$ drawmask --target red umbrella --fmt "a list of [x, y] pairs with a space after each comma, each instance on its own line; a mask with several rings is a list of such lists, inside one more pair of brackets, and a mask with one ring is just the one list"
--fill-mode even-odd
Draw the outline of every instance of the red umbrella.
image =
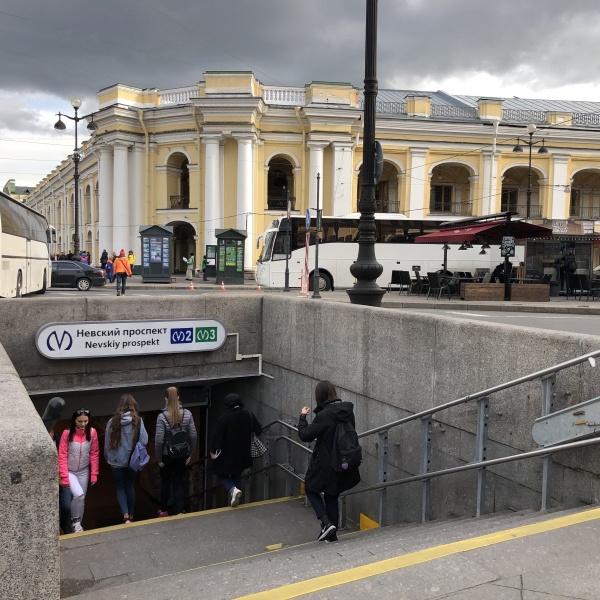
[[[419, 236], [414, 239], [415, 243], [460, 243], [469, 241], [482, 240], [488, 241], [493, 240], [499, 240], [506, 235], [506, 220], [492, 221], [464, 225], [450, 226], [437, 232]], [[548, 228], [536, 225], [523, 221], [512, 221], [510, 224], [510, 235], [518, 239], [524, 239], [536, 237], [547, 237], [552, 235], [552, 230]]]

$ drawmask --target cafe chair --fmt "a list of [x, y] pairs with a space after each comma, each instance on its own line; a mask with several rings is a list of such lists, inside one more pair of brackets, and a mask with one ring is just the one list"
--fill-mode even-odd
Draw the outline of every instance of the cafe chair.
[[399, 294], [406, 290], [408, 296], [411, 294], [413, 283], [409, 271], [400, 271], [400, 289]]
[[415, 290], [416, 294], [419, 295], [422, 293], [428, 292], [429, 288], [429, 282], [427, 278], [421, 277], [419, 271], [414, 271], [416, 281]]
[[439, 301], [443, 293], [447, 293], [449, 301], [451, 298], [449, 285], [445, 284], [438, 274], [433, 272], [428, 272], [429, 288], [427, 294], [428, 299], [431, 293], [436, 294]]
[[388, 294], [392, 289], [392, 287], [397, 287], [401, 293], [402, 289], [402, 282], [401, 278], [400, 271], [396, 270], [392, 270], [391, 279], [387, 287]]

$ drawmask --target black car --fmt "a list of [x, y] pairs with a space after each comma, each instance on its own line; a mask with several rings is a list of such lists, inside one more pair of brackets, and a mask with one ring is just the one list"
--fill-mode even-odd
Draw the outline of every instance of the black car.
[[51, 287], [75, 287], [81, 291], [87, 291], [93, 286], [102, 286], [106, 284], [105, 272], [101, 269], [80, 262], [69, 260], [52, 261], [52, 266]]

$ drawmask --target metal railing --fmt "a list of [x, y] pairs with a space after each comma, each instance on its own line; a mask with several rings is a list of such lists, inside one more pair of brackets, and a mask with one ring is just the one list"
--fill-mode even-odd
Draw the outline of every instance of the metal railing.
[[175, 210], [182, 210], [189, 209], [190, 200], [189, 196], [183, 195], [173, 195], [169, 197], [169, 208]]
[[[268, 206], [268, 210], [287, 210], [287, 199], [285, 199], [280, 196], [268, 196], [267, 200]], [[295, 197], [290, 196], [289, 198], [291, 205], [291, 210], [295, 210], [296, 201]]]
[[571, 121], [573, 125], [591, 125], [596, 126], [600, 125], [600, 113], [572, 113], [572, 121]]
[[468, 216], [472, 215], [472, 202], [454, 202], [447, 204], [436, 202], [432, 202], [430, 205], [430, 214], [447, 214]]
[[502, 121], [510, 121], [526, 123], [545, 124], [547, 121], [547, 115], [545, 111], [511, 109], [510, 109], [504, 109], [502, 112]]
[[441, 117], [464, 118], [473, 119], [478, 117], [478, 109], [473, 107], [460, 107], [445, 105], [438, 105], [432, 104], [430, 108], [430, 117]]
[[570, 216], [574, 217], [578, 217], [586, 219], [600, 219], [600, 207], [580, 207], [570, 206]]
[[[516, 206], [503, 203], [501, 205], [501, 211], [504, 212], [509, 212], [507, 211], [516, 212], [519, 216], [523, 216], [527, 215], [527, 204], [520, 204]], [[529, 209], [529, 217], [542, 217], [542, 205], [538, 204], [530, 204]]]
[[[430, 483], [432, 478], [477, 469], [476, 516], [485, 515], [486, 471], [489, 466], [538, 457], [542, 457], [541, 510], [549, 509], [551, 494], [551, 466], [553, 453], [600, 443], [600, 438], [557, 445], [508, 456], [492, 459], [487, 458], [489, 414], [489, 401], [493, 394], [533, 381], [541, 381], [542, 417], [551, 414], [557, 373], [600, 356], [600, 349], [544, 369], [416, 413], [358, 434], [360, 439], [377, 434], [378, 464], [376, 483], [356, 488], [342, 494], [342, 525], [346, 524], [345, 497], [372, 491], [379, 492], [378, 520], [381, 527], [387, 525], [387, 490], [391, 487], [421, 481], [421, 522], [429, 521], [431, 508], [431, 496]], [[477, 402], [474, 457], [472, 463], [437, 471], [431, 471], [433, 418], [437, 413], [471, 402]], [[421, 421], [421, 472], [410, 477], [391, 481], [387, 481], [388, 463], [388, 443], [389, 431], [396, 427]], [[287, 436], [280, 435], [274, 438], [276, 443], [283, 439], [287, 444], [287, 462], [279, 466], [302, 481], [303, 477], [293, 472], [291, 454], [293, 446], [303, 450], [308, 458], [312, 450]], [[297, 427], [277, 419], [265, 427], [264, 432], [277, 423], [291, 431], [297, 431]], [[290, 495], [288, 487], [286, 483], [286, 495]]]

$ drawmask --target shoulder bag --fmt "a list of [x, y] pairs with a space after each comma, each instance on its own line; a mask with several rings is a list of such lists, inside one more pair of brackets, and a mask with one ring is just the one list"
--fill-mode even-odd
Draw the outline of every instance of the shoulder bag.
[[141, 418], [135, 442], [132, 446], [132, 450], [129, 459], [129, 468], [137, 472], [142, 470], [149, 462], [150, 458], [145, 446], [139, 441], [141, 426]]
[[[253, 431], [251, 431], [250, 452], [252, 458], [257, 458], [262, 456], [266, 453], [267, 449], [260, 439], [257, 437]], [[251, 430], [253, 424], [252, 413], [249, 412], [250, 419], [251, 423]]]

